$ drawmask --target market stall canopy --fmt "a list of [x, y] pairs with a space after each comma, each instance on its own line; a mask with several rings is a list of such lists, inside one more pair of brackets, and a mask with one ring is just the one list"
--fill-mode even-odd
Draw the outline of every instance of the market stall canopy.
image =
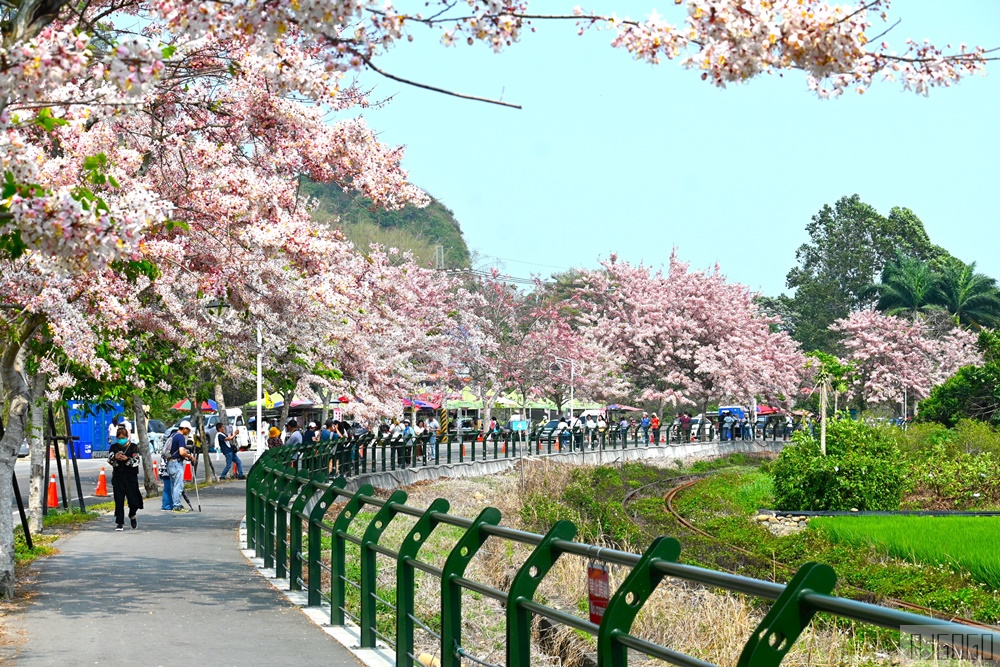
[[781, 412], [779, 409], [771, 406], [763, 405], [757, 405], [757, 415], [766, 415], [773, 414]]
[[[189, 399], [185, 399], [180, 401], [171, 407], [171, 410], [185, 412], [190, 412], [192, 409], [192, 404]], [[216, 412], [218, 408], [217, 403], [213, 400], [206, 401], [203, 401], [200, 408], [202, 412]]]
[[[321, 409], [323, 406], [310, 400], [301, 400], [293, 399], [289, 406], [293, 408], [295, 407], [310, 406], [315, 405], [316, 409]], [[279, 408], [284, 405], [282, 394], [274, 393], [269, 395], [273, 403], [273, 408]], [[338, 407], [342, 404], [350, 402], [347, 396], [342, 396], [336, 399], [337, 402], [327, 406], [333, 408]], [[257, 407], [257, 400], [247, 403], [247, 407]]]
[[616, 411], [638, 412], [643, 411], [639, 408], [636, 408], [631, 406], [623, 405], [613, 404], [607, 406], [608, 410]]

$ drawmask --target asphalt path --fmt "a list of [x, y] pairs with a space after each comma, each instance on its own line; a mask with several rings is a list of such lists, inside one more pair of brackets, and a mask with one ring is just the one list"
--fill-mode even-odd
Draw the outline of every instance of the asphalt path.
[[30, 600], [14, 619], [21, 643], [14, 658], [5, 660], [0, 648], [0, 662], [18, 667], [48, 667], [52, 665], [147, 665], [166, 667], [252, 667], [258, 665], [325, 665], [331, 667], [360, 667], [360, 663], [272, 587], [240, 553], [237, 528], [245, 511], [245, 484], [234, 482], [204, 490], [201, 500], [204, 511], [178, 515], [160, 511], [154, 502], [138, 513], [138, 530], [115, 531], [112, 517], [104, 517], [86, 524], [73, 534], [59, 540], [57, 553], [36, 562]]

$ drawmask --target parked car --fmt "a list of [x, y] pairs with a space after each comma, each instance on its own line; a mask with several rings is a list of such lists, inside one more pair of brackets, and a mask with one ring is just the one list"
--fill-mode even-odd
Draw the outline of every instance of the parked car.
[[[690, 427], [691, 432], [689, 441], [694, 442], [700, 440], [700, 435], [699, 431], [703, 417], [704, 416], [700, 414], [691, 418]], [[715, 424], [709, 419], [704, 428], [706, 429], [706, 438], [711, 441], [715, 436]], [[680, 425], [679, 419], [675, 418], [672, 423], [671, 428], [671, 439], [676, 442], [678, 438], [678, 433]]]
[[165, 424], [159, 420], [149, 420], [147, 423], [147, 436], [153, 453], [159, 452], [162, 448], [167, 428]]
[[23, 458], [29, 456], [30, 452], [30, 448], [28, 443], [26, 439], [24, 439], [21, 444], [18, 451], [17, 456], [19, 458]]
[[[249, 436], [249, 432], [245, 422], [242, 409], [238, 408], [227, 408], [227, 413], [229, 426], [237, 431], [237, 436], [235, 442], [241, 452], [251, 448], [251, 440]], [[216, 432], [216, 426], [220, 421], [219, 414], [204, 415], [206, 435], [210, 438], [210, 451], [216, 451], [214, 436]], [[190, 415], [179, 418], [177, 423], [186, 420], [191, 421]]]

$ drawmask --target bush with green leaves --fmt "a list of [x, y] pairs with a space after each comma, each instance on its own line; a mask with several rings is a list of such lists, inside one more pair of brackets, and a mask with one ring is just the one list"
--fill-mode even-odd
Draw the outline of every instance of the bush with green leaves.
[[821, 453], [819, 440], [804, 432], [795, 433], [792, 445], [786, 446], [773, 465], [774, 491], [777, 509], [792, 511], [815, 510], [897, 510], [906, 487], [908, 470], [896, 444], [897, 436], [890, 427], [870, 425], [847, 419], [833, 419], [827, 425], [827, 455]]

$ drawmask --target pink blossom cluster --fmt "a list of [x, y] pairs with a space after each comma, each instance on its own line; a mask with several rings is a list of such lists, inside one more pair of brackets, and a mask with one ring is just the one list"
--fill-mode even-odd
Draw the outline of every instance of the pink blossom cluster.
[[641, 396], [643, 400], [674, 405], [699, 405], [708, 400], [786, 399], [794, 395], [804, 379], [804, 356], [786, 332], [771, 331], [775, 320], [761, 314], [754, 303], [754, 294], [745, 286], [729, 283], [719, 270], [693, 271], [673, 253], [667, 272], [618, 260], [614, 255], [602, 263], [603, 270], [586, 272], [578, 305], [583, 312], [588, 334], [619, 357], [632, 394]]
[[912, 320], [867, 310], [854, 313], [834, 323], [830, 328], [844, 335], [842, 343], [846, 350], [846, 359], [855, 365], [852, 393], [866, 402], [875, 404], [902, 401], [905, 393], [912, 402], [926, 398], [934, 386], [941, 383], [963, 366], [982, 363], [982, 358], [976, 347], [976, 337], [966, 330], [955, 328], [942, 335], [937, 335], [920, 319]]

